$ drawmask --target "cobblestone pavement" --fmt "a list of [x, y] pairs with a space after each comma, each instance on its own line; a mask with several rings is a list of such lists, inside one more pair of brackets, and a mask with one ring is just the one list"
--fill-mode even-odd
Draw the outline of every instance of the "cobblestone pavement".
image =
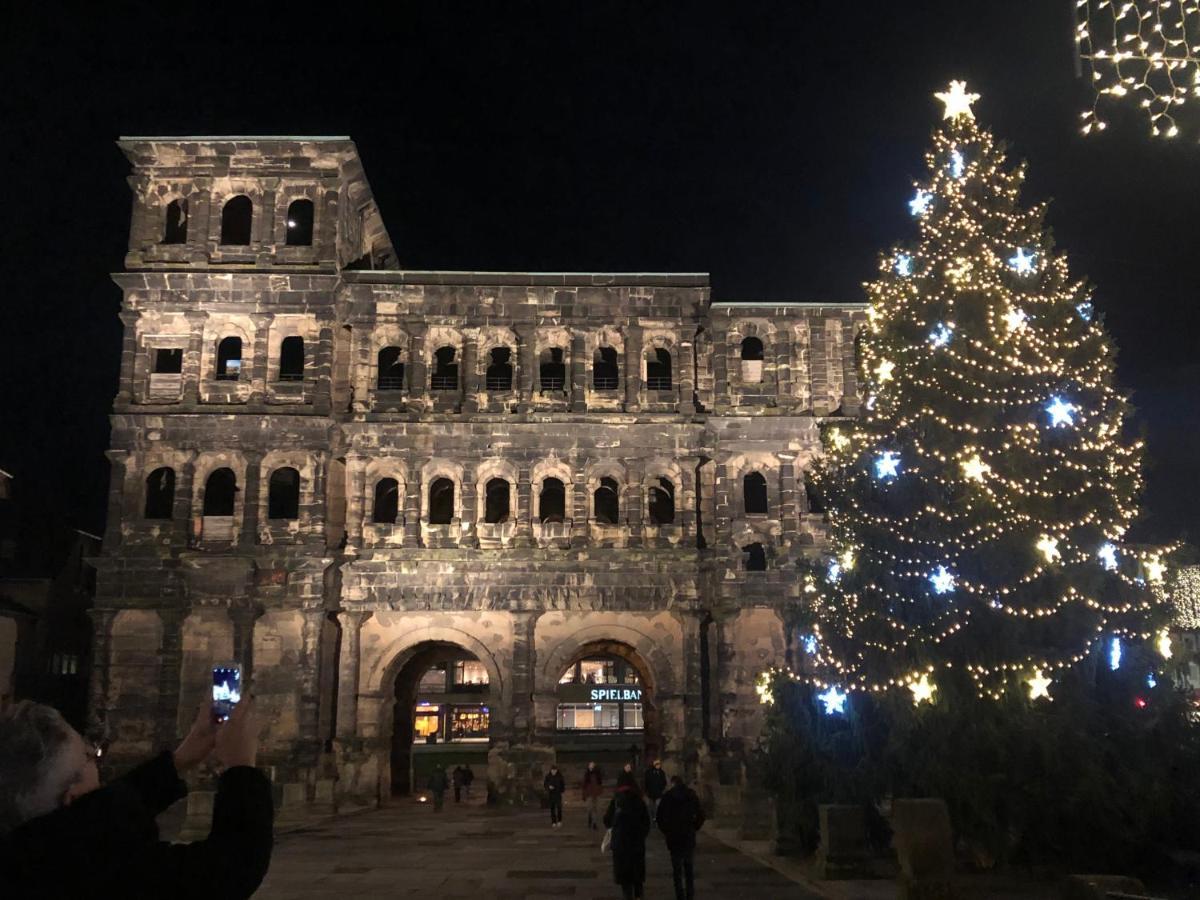
[[[552, 830], [546, 811], [487, 808], [476, 804], [456, 806], [451, 800], [440, 814], [428, 804], [407, 803], [324, 822], [278, 838], [268, 877], [255, 900], [418, 898], [441, 900], [612, 900], [622, 895], [612, 879], [611, 857], [598, 851], [602, 831], [588, 831], [583, 807], [568, 805], [563, 827]], [[815, 900], [818, 895], [702, 832], [696, 853], [696, 900], [777, 900]], [[669, 856], [656, 829], [648, 839], [646, 900], [673, 899]]]

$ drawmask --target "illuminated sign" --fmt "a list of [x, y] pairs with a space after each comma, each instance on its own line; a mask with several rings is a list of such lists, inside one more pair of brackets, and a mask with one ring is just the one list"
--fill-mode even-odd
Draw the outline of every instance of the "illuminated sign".
[[640, 702], [642, 698], [642, 689], [637, 687], [594, 687], [590, 689], [589, 699], [596, 702]]
[[609, 684], [565, 683], [559, 685], [557, 691], [559, 701], [569, 703], [641, 703], [643, 699], [643, 687], [639, 685], [619, 684]]

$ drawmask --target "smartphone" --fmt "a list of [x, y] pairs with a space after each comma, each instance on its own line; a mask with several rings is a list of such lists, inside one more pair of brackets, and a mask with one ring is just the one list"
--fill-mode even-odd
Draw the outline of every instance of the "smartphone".
[[212, 670], [212, 706], [215, 719], [220, 723], [228, 720], [235, 705], [241, 700], [242, 682], [242, 673], [240, 665], [234, 663], [220, 666], [214, 666]]

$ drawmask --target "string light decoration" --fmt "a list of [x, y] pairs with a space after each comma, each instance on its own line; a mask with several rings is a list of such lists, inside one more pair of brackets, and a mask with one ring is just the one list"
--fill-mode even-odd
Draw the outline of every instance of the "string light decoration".
[[1111, 99], [1136, 101], [1146, 114], [1152, 136], [1174, 138], [1180, 133], [1175, 115], [1189, 101], [1200, 99], [1200, 0], [1076, 0], [1076, 44], [1079, 57], [1088, 62], [1094, 98], [1092, 108], [1082, 114], [1082, 130], [1085, 135], [1102, 130], [1107, 126], [1100, 113], [1102, 103]]
[[[1141, 481], [1141, 443], [1123, 437], [1127, 400], [1113, 386], [1115, 349], [1101, 322], [1078, 311], [1092, 296], [1089, 284], [1071, 276], [1065, 255], [1054, 248], [1044, 226], [1045, 205], [1023, 208], [1018, 201], [1025, 167], [1010, 167], [990, 132], [977, 126], [970, 106], [977, 97], [958, 82], [937, 96], [947, 105], [914, 196], [929, 199], [913, 219], [917, 237], [880, 254], [877, 278], [865, 286], [871, 303], [857, 361], [863, 394], [871, 400], [862, 417], [826, 430], [826, 452], [809, 479], [827, 511], [836, 578], [819, 562], [805, 578], [804, 595], [817, 645], [800, 673], [779, 673], [814, 686], [823, 704], [859, 692], [911, 691], [921, 672], [935, 685], [949, 669], [967, 674], [980, 696], [998, 698], [1011, 689], [1048, 698], [1051, 683], [1066, 669], [1110, 648], [1110, 639], [1153, 645], [1168, 610], [1143, 580], [1150, 553], [1119, 544], [1134, 518]], [[1114, 566], [1096, 552], [1112, 544]], [[954, 159], [969, 160], [960, 177], [954, 175]], [[953, 339], [934, 339], [952, 321]]]
[[1171, 581], [1171, 598], [1174, 608], [1174, 617], [1173, 624], [1178, 628], [1184, 630], [1200, 630], [1200, 565], [1180, 566], [1174, 572]]

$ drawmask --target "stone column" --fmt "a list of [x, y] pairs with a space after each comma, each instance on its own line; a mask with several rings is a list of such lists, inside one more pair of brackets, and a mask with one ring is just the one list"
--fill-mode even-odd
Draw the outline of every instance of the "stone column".
[[304, 663], [299, 674], [299, 743], [311, 756], [311, 762], [315, 763], [320, 750], [319, 723], [320, 698], [318, 685], [320, 666], [320, 640], [326, 613], [324, 609], [310, 607], [303, 611], [302, 637]]
[[262, 615], [263, 609], [256, 604], [251, 603], [243, 605], [231, 606], [228, 614], [232, 622], [235, 659], [243, 666], [243, 687], [251, 685], [254, 670], [253, 649], [253, 635], [256, 621]]
[[173, 523], [180, 541], [186, 544], [191, 536], [190, 530], [193, 517], [193, 511], [195, 468], [198, 455], [197, 451], [189, 451], [185, 462], [176, 473], [175, 494], [172, 509]]
[[463, 401], [463, 412], [478, 412], [479, 375], [478, 370], [478, 334], [476, 329], [464, 329], [460, 379]]
[[89, 687], [89, 713], [103, 722], [107, 718], [108, 708], [108, 694], [111, 639], [111, 632], [116, 610], [105, 608], [93, 608], [87, 612], [93, 623], [92, 660], [91, 679]]
[[334, 332], [331, 326], [320, 327], [317, 345], [314, 350], [313, 369], [314, 382], [312, 399], [314, 412], [320, 415], [328, 415], [332, 408], [332, 377]]
[[643, 546], [644, 541], [644, 520], [645, 512], [644, 505], [645, 493], [643, 465], [641, 459], [627, 463], [627, 474], [628, 482], [624, 487], [621, 508], [624, 519], [627, 524], [628, 534], [627, 544], [630, 548]]
[[271, 316], [256, 314], [250, 317], [255, 329], [250, 350], [252, 357], [250, 364], [250, 402], [262, 402], [268, 394], [269, 362], [270, 356], [270, 330]]
[[[703, 694], [703, 682], [701, 666], [703, 637], [702, 621], [708, 613], [704, 611], [688, 611], [680, 614], [684, 661], [683, 685], [684, 703], [684, 729], [681, 739], [684, 761], [688, 760], [701, 743], [703, 734], [705, 698]], [[694, 772], [687, 773], [694, 777]]]
[[413, 467], [409, 469], [411, 480], [405, 483], [404, 510], [404, 547], [421, 547], [421, 539], [420, 522], [422, 493], [424, 489], [419, 468]]
[[429, 379], [425, 348], [427, 328], [424, 324], [414, 324], [410, 332], [408, 360], [410, 371], [406, 372], [408, 383], [407, 397], [410, 402], [410, 407], [414, 407], [419, 411], [424, 409], [429, 390]]
[[536, 341], [536, 330], [531, 324], [515, 328], [519, 342], [518, 351], [518, 384], [519, 412], [528, 412], [532, 406], [533, 393], [535, 384], [536, 361], [535, 357]]
[[780, 470], [780, 493], [778, 514], [781, 524], [782, 542], [785, 546], [794, 542], [798, 532], [797, 485], [795, 470], [795, 453], [781, 453], [777, 455], [781, 461]]
[[[677, 459], [681, 469], [682, 482], [678, 487], [676, 510], [676, 518], [682, 533], [681, 544], [695, 546], [697, 531], [696, 527], [698, 487], [696, 483], [696, 469], [700, 458], [693, 456], [684, 456]], [[691, 498], [689, 502], [685, 494], [690, 494]]]
[[[187, 610], [180, 608], [161, 608], [157, 612], [162, 623], [162, 641], [159, 653], [160, 657], [159, 679], [156, 686], [157, 702], [155, 728], [156, 740], [159, 745], [169, 745], [178, 739], [179, 698], [181, 681], [182, 647], [182, 626]], [[189, 724], [194, 713], [190, 713], [188, 719]]]
[[[258, 538], [258, 529], [260, 518], [260, 488], [262, 453], [246, 453], [246, 476], [242, 494], [242, 518], [237, 544], [243, 550], [254, 551]], [[240, 524], [235, 522], [235, 529]]]
[[857, 336], [861, 328], [860, 324], [854, 324], [850, 329], [850, 338], [844, 351], [844, 367], [843, 414], [857, 416], [860, 412], [861, 402], [856, 365], [856, 356]]
[[732, 404], [729, 380], [729, 365], [728, 336], [724, 322], [714, 328], [712, 346], [713, 390], [713, 403], [716, 410], [725, 410]]
[[777, 330], [774, 335], [770, 347], [770, 351], [773, 355], [775, 362], [775, 376], [776, 402], [781, 407], [795, 407], [795, 398], [792, 388], [792, 344], [788, 332], [781, 330]]
[[589, 534], [588, 524], [589, 518], [589, 507], [588, 486], [583, 472], [577, 472], [571, 486], [572, 494], [572, 519], [570, 543], [572, 547], [583, 547], [587, 545]]
[[695, 369], [694, 346], [693, 342], [689, 340], [680, 340], [676, 346], [675, 361], [677, 373], [677, 411], [681, 414], [690, 414], [696, 411], [695, 394]]
[[127, 479], [130, 453], [124, 450], [111, 449], [104, 452], [110, 463], [110, 478], [108, 495], [106, 527], [102, 543], [105, 554], [113, 554], [121, 543], [121, 524], [125, 517]]
[[336, 732], [339, 739], [351, 740], [357, 736], [357, 723], [360, 653], [360, 635], [362, 624], [371, 616], [371, 612], [343, 611], [338, 613], [337, 618], [342, 631], [341, 647], [342, 651], [339, 661], [338, 676], [338, 694]]
[[463, 528], [458, 539], [459, 546], [478, 547], [478, 538], [476, 526], [477, 503], [476, 478], [475, 470], [473, 466], [464, 467], [461, 493], [460, 520]]
[[737, 488], [730, 484], [726, 463], [722, 460], [717, 462], [714, 495], [714, 504], [715, 508], [714, 521], [716, 532], [716, 542], [727, 539], [730, 533], [734, 507], [734, 500], [733, 493]]
[[316, 203], [314, 226], [317, 230], [314, 236], [314, 242], [317, 252], [317, 258], [321, 260], [332, 260], [336, 258], [336, 239], [338, 215], [338, 193], [336, 189], [322, 191]]
[[625, 344], [625, 410], [631, 412], [640, 410], [640, 395], [642, 384], [641, 375], [643, 363], [642, 357], [643, 343], [643, 330], [641, 326], [634, 324], [630, 324]]
[[514, 511], [516, 522], [513, 543], [514, 547], [526, 548], [532, 546], [532, 500], [531, 467], [527, 461], [520, 461], [518, 467], [517, 500], [518, 508]]
[[210, 243], [215, 239], [210, 225], [211, 213], [211, 177], [201, 177], [194, 180], [194, 189], [188, 196], [188, 211], [187, 250], [189, 258], [192, 262], [204, 262], [208, 259]]
[[356, 551], [364, 547], [364, 525], [366, 514], [366, 474], [367, 462], [366, 458], [357, 454], [348, 454], [346, 479], [348, 486], [346, 527], [347, 541], [347, 551]]
[[137, 350], [137, 323], [140, 317], [136, 311], [125, 309], [118, 314], [123, 325], [123, 329], [120, 370], [119, 390], [114, 402], [118, 406], [132, 403], [141, 392], [135, 382]]
[[571, 356], [570, 363], [571, 393], [570, 408], [572, 412], [581, 413], [587, 411], [587, 371], [585, 363], [586, 352], [584, 334], [577, 333], [572, 336], [570, 352]]
[[204, 380], [205, 374], [203, 370], [204, 360], [203, 350], [205, 329], [208, 313], [193, 311], [186, 314], [189, 330], [188, 344], [185, 349], [182, 369], [183, 375], [182, 401], [185, 405], [194, 406], [200, 402], [200, 386]]

